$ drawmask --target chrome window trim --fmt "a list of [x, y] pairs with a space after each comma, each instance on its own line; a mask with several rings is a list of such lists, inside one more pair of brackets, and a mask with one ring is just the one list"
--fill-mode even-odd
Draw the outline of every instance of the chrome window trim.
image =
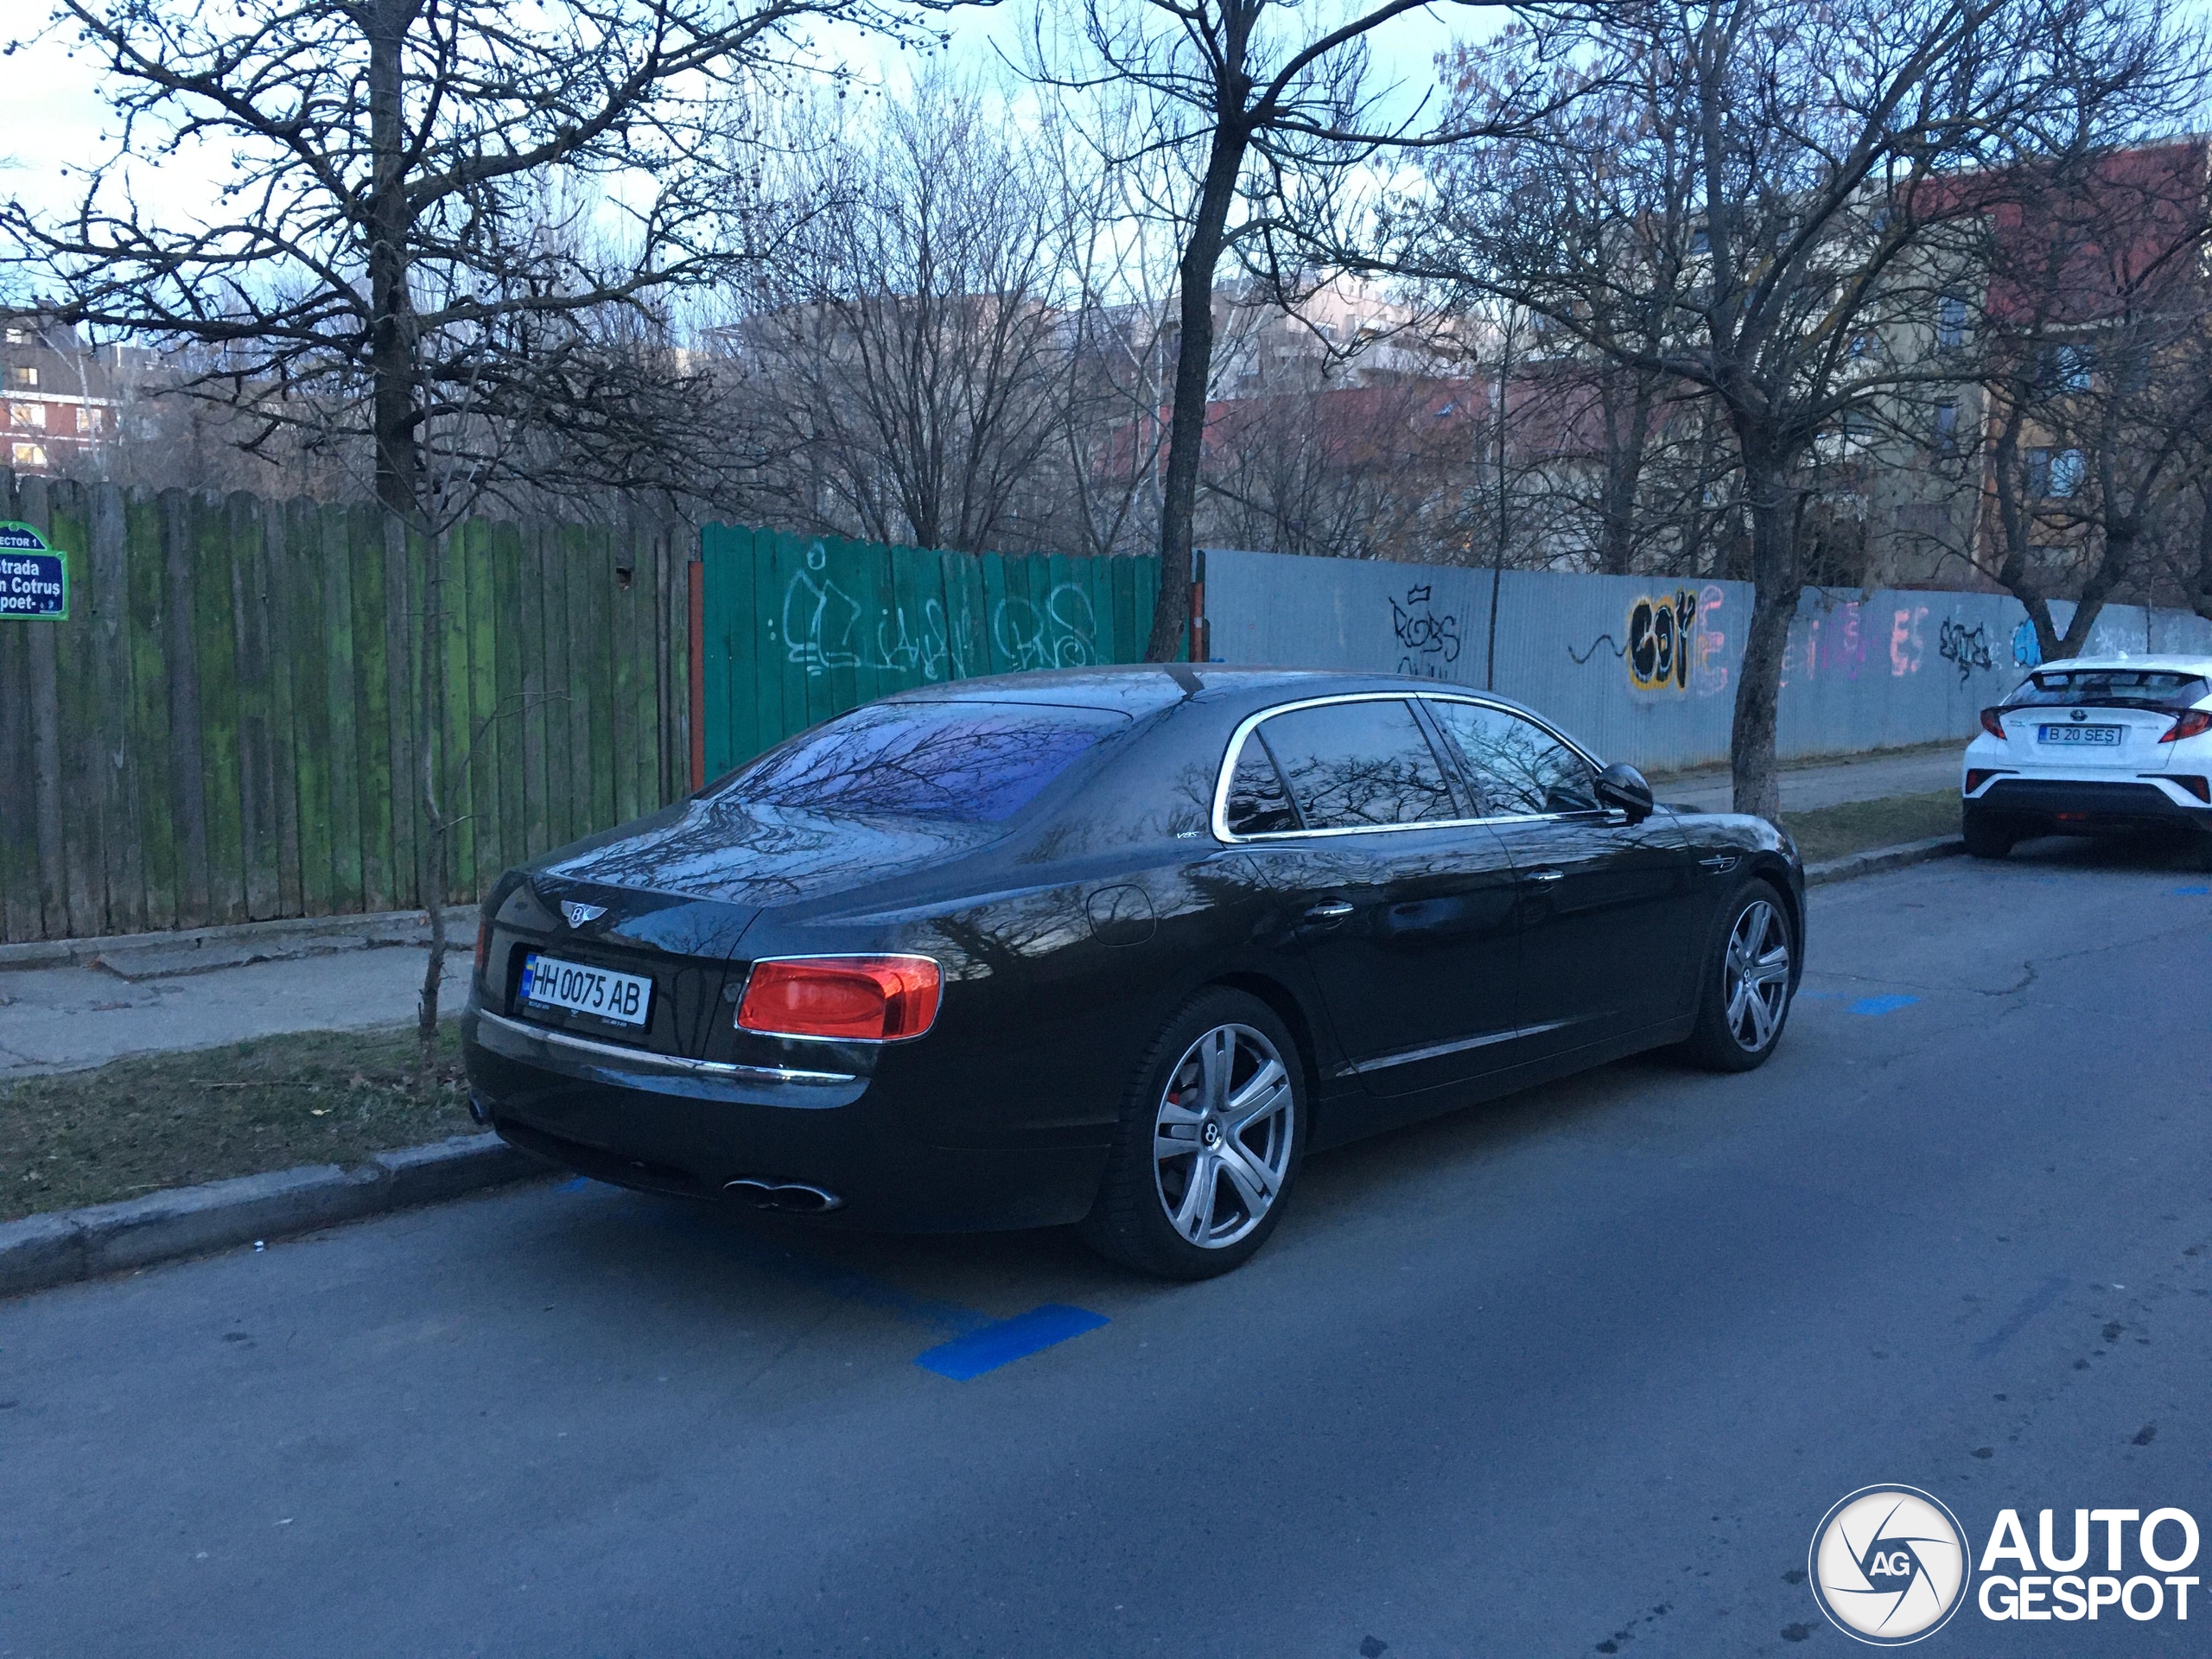
[[[1598, 771], [1603, 768], [1581, 746], [1525, 710], [1476, 694], [1408, 690], [1337, 694], [1303, 699], [1269, 707], [1243, 718], [1233, 731], [1216, 783], [1211, 826], [1215, 840], [1225, 845], [1255, 844], [1421, 830], [1557, 822], [1591, 816], [1587, 813], [1504, 814], [1475, 817], [1421, 820], [1405, 823], [1348, 826], [1239, 835], [1229, 830], [1225, 814], [1235, 769], [1245, 742], [1260, 725], [1274, 716], [1311, 708], [1362, 702], [1420, 701], [1465, 702], [1529, 721]], [[1608, 822], [1625, 817], [1607, 810]]]
[[549, 1027], [538, 1027], [480, 1008], [477, 1019], [530, 1041], [582, 1052], [632, 1067], [754, 1082], [813, 1085], [846, 1085], [857, 1080], [854, 1074], [718, 1062], [664, 1054], [592, 1040]]

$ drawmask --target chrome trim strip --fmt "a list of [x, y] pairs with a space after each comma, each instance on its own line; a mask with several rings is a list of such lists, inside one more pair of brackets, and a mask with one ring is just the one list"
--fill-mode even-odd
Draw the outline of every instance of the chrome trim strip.
[[853, 1074], [715, 1062], [655, 1053], [596, 1041], [529, 1025], [480, 1008], [478, 1019], [529, 1040], [575, 1050], [635, 1067], [753, 1082], [807, 1085], [845, 1085], [858, 1080]]
[[1516, 1027], [1459, 1040], [1403, 1051], [1369, 1060], [1350, 1064], [1338, 1069], [1338, 1076], [1361, 1075], [1400, 1065], [1495, 1045], [1513, 1039], [1536, 1035], [1564, 1027], [1573, 1021], [1556, 1020], [1534, 1026]]
[[1228, 830], [1225, 809], [1235, 768], [1245, 741], [1259, 724], [1274, 716], [1309, 708], [1369, 701], [1438, 701], [1471, 703], [1530, 721], [1599, 771], [1603, 768], [1584, 748], [1524, 709], [1471, 694], [1443, 693], [1410, 689], [1402, 690], [1359, 692], [1309, 698], [1276, 705], [1243, 718], [1232, 733], [1217, 781], [1211, 827], [1215, 839], [1225, 845], [1240, 845], [1400, 832], [1560, 821], [1589, 814], [1511, 814], [1378, 825], [1363, 825], [1238, 835]]

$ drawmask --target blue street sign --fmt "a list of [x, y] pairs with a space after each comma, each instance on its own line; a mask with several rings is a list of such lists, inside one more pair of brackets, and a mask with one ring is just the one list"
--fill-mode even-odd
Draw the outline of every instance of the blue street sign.
[[67, 573], [65, 555], [50, 549], [36, 529], [21, 522], [0, 523], [0, 619], [66, 620], [68, 615]]

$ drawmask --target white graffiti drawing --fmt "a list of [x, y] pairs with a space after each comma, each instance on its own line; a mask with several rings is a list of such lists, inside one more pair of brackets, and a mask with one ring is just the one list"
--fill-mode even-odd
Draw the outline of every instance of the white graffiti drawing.
[[1096, 662], [1096, 617], [1088, 594], [1076, 583], [1061, 583], [1051, 589], [1042, 611], [1031, 601], [1015, 596], [1001, 601], [993, 615], [993, 639], [1010, 671], [1086, 666]]
[[911, 624], [904, 606], [891, 606], [878, 617], [872, 632], [862, 627], [868, 608], [822, 572], [824, 563], [818, 546], [809, 550], [808, 569], [795, 574], [785, 588], [780, 626], [786, 660], [803, 665], [810, 677], [818, 677], [834, 669], [867, 669], [918, 676], [928, 683], [975, 673], [982, 655], [976, 648], [972, 620], [962, 614], [957, 626], [949, 623], [944, 603], [934, 597], [925, 601], [918, 631]]
[[[868, 624], [870, 607], [844, 590], [825, 573], [826, 557], [818, 543], [809, 550], [804, 569], [792, 575], [783, 597], [780, 622], [785, 657], [814, 677], [837, 669], [868, 669], [916, 676], [930, 683], [988, 671], [992, 661], [977, 639], [974, 619], [963, 610], [949, 619], [944, 601], [932, 597], [924, 603], [918, 627], [904, 606], [885, 607]], [[1049, 591], [1042, 606], [1019, 596], [1001, 600], [993, 610], [990, 638], [1007, 670], [1084, 667], [1098, 662], [1096, 618], [1090, 596], [1079, 584], [1061, 582]]]

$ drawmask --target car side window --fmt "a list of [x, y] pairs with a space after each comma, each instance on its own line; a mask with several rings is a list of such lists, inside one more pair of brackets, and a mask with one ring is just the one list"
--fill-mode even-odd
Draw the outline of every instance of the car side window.
[[1305, 830], [1376, 826], [1450, 819], [1459, 816], [1443, 767], [1406, 700], [1389, 698], [1315, 706], [1271, 716], [1256, 729], [1287, 787]]
[[1225, 823], [1231, 834], [1243, 836], [1294, 831], [1299, 828], [1297, 817], [1274, 761], [1257, 735], [1251, 735], [1243, 744], [1231, 779], [1225, 806]]
[[1431, 699], [1429, 709], [1458, 751], [1481, 798], [1485, 816], [1548, 815], [1599, 810], [1593, 770], [1580, 754], [1531, 721], [1503, 710], [1478, 704]]

